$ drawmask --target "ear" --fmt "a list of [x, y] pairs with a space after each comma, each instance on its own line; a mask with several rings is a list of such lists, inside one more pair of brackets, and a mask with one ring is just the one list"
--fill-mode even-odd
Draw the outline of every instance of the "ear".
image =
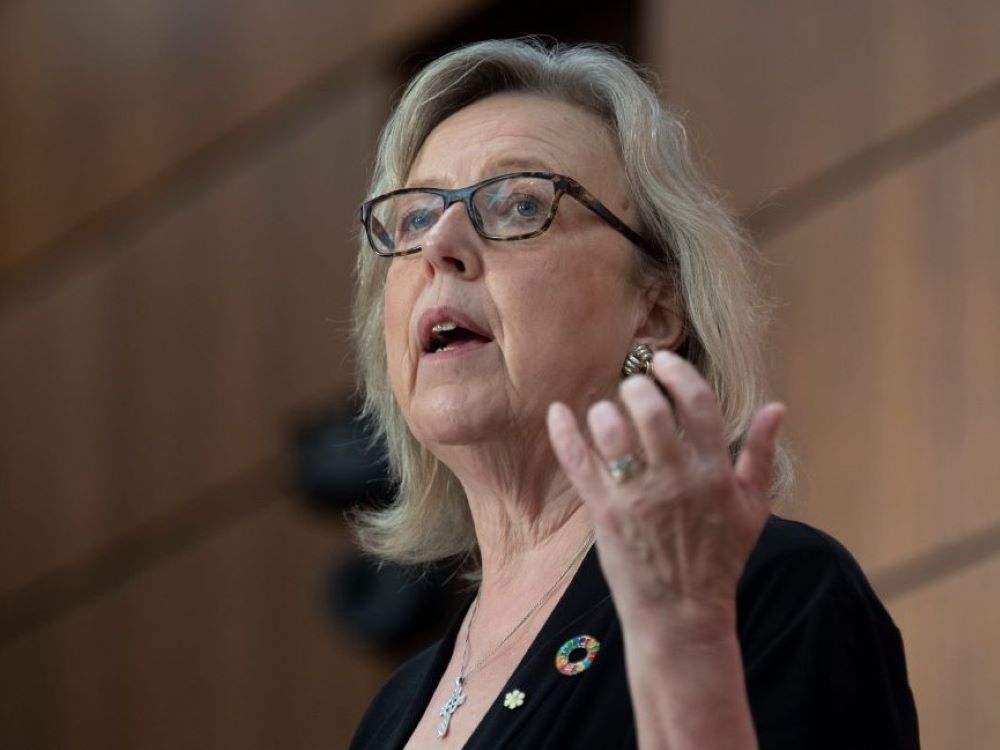
[[645, 290], [643, 309], [645, 313], [638, 323], [634, 336], [635, 340], [647, 343], [655, 350], [666, 349], [673, 351], [677, 350], [687, 337], [687, 323], [683, 308], [672, 286], [664, 283], [658, 283]]

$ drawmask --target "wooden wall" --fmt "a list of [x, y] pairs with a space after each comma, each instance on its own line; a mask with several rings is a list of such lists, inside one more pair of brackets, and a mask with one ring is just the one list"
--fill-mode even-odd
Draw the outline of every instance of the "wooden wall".
[[1000, 435], [1000, 186], [1000, 5], [984, 0], [953, 2], [741, 2], [734, 0], [651, 3], [646, 6], [656, 17], [646, 41], [672, 103], [685, 112], [711, 173], [744, 213], [766, 256], [770, 288], [777, 303], [771, 353], [774, 393], [790, 405], [788, 434], [801, 462], [798, 492], [787, 512], [827, 529], [846, 542], [870, 574], [903, 631], [926, 748], [994, 748], [1000, 743], [1000, 717], [989, 705], [1000, 684], [1000, 649], [995, 638], [1000, 611], [994, 591], [1000, 590], [1000, 464], [993, 457]]
[[[321, 600], [324, 571], [349, 548], [342, 527], [304, 513], [289, 492], [288, 435], [297, 417], [346, 394], [352, 378], [346, 336], [355, 211], [375, 135], [398, 82], [398, 61], [425, 40], [475, 25], [487, 10], [476, 0], [266, 3], [256, 0], [199, 2], [15, 0], [0, 7], [0, 748], [250, 748], [344, 746], [361, 711], [391, 665], [358, 649], [327, 624]], [[1000, 718], [985, 704], [1000, 682], [1000, 653], [991, 643], [1000, 615], [991, 593], [999, 582], [1000, 516], [993, 498], [1000, 474], [989, 453], [1000, 437], [1000, 354], [998, 172], [1000, 165], [1000, 6], [986, 0], [887, 2], [646, 0], [639, 21], [645, 58], [661, 75], [668, 100], [685, 112], [711, 172], [749, 221], [768, 258], [769, 286], [778, 301], [771, 356], [775, 393], [791, 406], [790, 436], [801, 457], [801, 481], [792, 512], [839, 535], [868, 569], [903, 629], [927, 748], [992, 748], [1000, 741]]]
[[324, 576], [349, 545], [342, 526], [309, 516], [290, 493], [289, 438], [299, 416], [338, 401], [353, 387], [346, 337], [357, 206], [365, 190], [367, 162], [399, 76], [393, 66], [400, 52], [466, 13], [472, 2], [164, 2], [78, 4], [46, 0], [6, 3], [0, 11], [0, 211], [0, 748], [252, 748], [345, 746], [358, 717], [390, 667], [336, 632], [324, 610]]

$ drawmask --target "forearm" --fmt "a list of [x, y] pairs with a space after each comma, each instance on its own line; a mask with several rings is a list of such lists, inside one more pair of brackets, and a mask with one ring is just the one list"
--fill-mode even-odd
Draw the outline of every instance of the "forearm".
[[717, 637], [696, 639], [671, 633], [662, 622], [649, 626], [625, 626], [624, 637], [629, 684], [635, 717], [639, 748], [643, 750], [751, 750], [758, 747], [746, 692], [741, 654], [735, 628]]

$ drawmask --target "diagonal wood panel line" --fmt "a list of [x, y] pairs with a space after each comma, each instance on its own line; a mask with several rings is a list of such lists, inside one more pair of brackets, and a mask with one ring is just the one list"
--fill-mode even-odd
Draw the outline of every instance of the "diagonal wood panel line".
[[290, 455], [282, 455], [263, 461], [245, 472], [218, 485], [103, 544], [87, 555], [56, 568], [18, 590], [0, 597], [0, 650], [22, 637], [66, 616], [75, 610], [113, 592], [140, 574], [198, 544], [202, 543], [244, 521], [273, 504], [288, 498], [292, 480]]
[[884, 600], [890, 601], [948, 576], [962, 571], [996, 556], [1000, 550], [1000, 524], [996, 524], [937, 547], [925, 553], [882, 570], [872, 576], [872, 585]]
[[[744, 221], [759, 244], [773, 239], [824, 209], [926, 155], [957, 140], [967, 133], [1000, 118], [1000, 79], [931, 116], [856, 152], [830, 168], [780, 193], [759, 209], [746, 216]], [[971, 533], [873, 573], [871, 582], [884, 600], [888, 602], [985, 561], [1000, 554], [1000, 523]]]
[[372, 50], [363, 50], [320, 72], [257, 113], [239, 122], [127, 193], [92, 213], [28, 253], [11, 267], [0, 271], [0, 318], [54, 291], [69, 278], [88, 269], [97, 257], [120, 250], [171, 215], [177, 206], [185, 204], [273, 150], [338, 105], [350, 93], [378, 74], [382, 61]]
[[[57, 568], [19, 590], [0, 598], [0, 651], [20, 639], [119, 589], [134, 578], [200, 543], [204, 543], [277, 502], [287, 501], [291, 479], [289, 455], [274, 457], [141, 525], [98, 548], [91, 554]], [[885, 602], [891, 601], [991, 558], [1000, 550], [1000, 523], [963, 537], [873, 574], [871, 582]]]
[[776, 194], [762, 206], [743, 217], [748, 228], [758, 242], [766, 242], [808, 218], [826, 206], [836, 202], [929, 153], [959, 138], [968, 132], [1000, 116], [1000, 78], [994, 82], [925, 119], [860, 150], [820, 173]]
[[[176, 203], [237, 170], [336, 103], [336, 93], [346, 85], [357, 85], [358, 77], [343, 72], [361, 69], [368, 57], [327, 72], [295, 91], [251, 121], [244, 122], [125, 197], [87, 219], [34, 253], [36, 259], [13, 274], [0, 278], [0, 316], [9, 306], [26, 303], [49, 292], [69, 274], [91, 263], [96, 248], [84, 258], [67, 250], [92, 243], [105, 251], [124, 244], [121, 240], [141, 233], [161, 220]], [[0, 599], [0, 648], [108, 593], [144, 571], [237, 522], [279, 498], [287, 486], [275, 478], [279, 459], [272, 459], [224, 487], [218, 487], [113, 540], [93, 552]], [[769, 240], [830, 204], [1000, 115], [1000, 84], [999, 80], [946, 109], [851, 156], [822, 173], [795, 186], [747, 218], [748, 227], [758, 240]], [[873, 582], [885, 598], [892, 599], [1000, 553], [1000, 526], [967, 536], [874, 575]]]

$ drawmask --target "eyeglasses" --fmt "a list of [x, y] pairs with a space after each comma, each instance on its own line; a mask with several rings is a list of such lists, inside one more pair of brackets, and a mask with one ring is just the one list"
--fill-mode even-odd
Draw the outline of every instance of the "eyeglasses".
[[660, 255], [654, 246], [627, 225], [571, 177], [547, 172], [519, 172], [492, 177], [465, 188], [451, 190], [426, 187], [403, 188], [366, 201], [361, 205], [360, 216], [370, 245], [377, 254], [384, 257], [406, 256], [420, 251], [425, 236], [453, 203], [463, 202], [476, 232], [485, 239], [501, 241], [521, 240], [539, 236], [549, 228], [555, 216], [561, 197], [567, 193], [643, 250], [656, 258]]

